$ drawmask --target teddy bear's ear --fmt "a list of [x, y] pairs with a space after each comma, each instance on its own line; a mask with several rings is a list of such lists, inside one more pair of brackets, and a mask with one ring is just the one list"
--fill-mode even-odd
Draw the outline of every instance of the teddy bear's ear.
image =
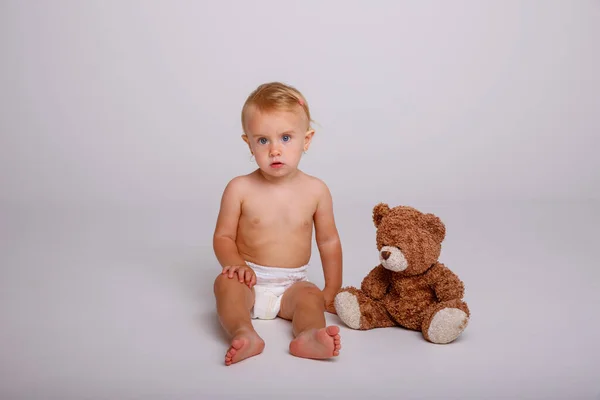
[[383, 217], [389, 213], [390, 209], [388, 205], [384, 203], [379, 203], [374, 207], [373, 212], [373, 221], [376, 227], [378, 227]]
[[434, 236], [437, 241], [441, 243], [444, 239], [446, 233], [445, 226], [439, 217], [438, 217], [433, 214], [429, 213], [424, 215], [423, 220], [423, 224], [424, 228], [428, 231]]

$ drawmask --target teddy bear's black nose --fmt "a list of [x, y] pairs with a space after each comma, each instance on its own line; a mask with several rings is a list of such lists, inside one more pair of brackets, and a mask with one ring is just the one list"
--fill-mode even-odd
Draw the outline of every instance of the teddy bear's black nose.
[[382, 251], [381, 254], [383, 259], [386, 260], [390, 257], [391, 253], [392, 252], [386, 251]]

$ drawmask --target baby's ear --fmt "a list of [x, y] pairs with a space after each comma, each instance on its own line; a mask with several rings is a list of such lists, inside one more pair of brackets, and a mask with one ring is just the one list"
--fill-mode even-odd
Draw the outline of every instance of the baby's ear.
[[305, 152], [308, 151], [310, 145], [315, 132], [311, 129], [310, 129], [305, 133], [304, 144], [304, 150]]
[[384, 216], [388, 214], [390, 210], [388, 204], [384, 203], [379, 203], [374, 207], [373, 212], [373, 221], [376, 227], [378, 227], [382, 220]]
[[241, 135], [241, 136], [245, 143], [247, 144], [250, 151], [253, 156], [252, 146], [251, 148], [249, 137], [248, 139], [248, 137], [245, 133]]

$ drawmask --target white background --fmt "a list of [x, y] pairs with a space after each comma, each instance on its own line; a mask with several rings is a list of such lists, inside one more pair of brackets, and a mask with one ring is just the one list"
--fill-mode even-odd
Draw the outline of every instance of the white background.
[[[299, 371], [301, 382], [318, 382], [328, 375], [333, 383], [299, 385], [294, 393], [348, 396], [340, 380], [360, 374], [365, 382], [383, 392], [428, 397], [565, 397], [598, 395], [600, 388], [592, 371], [598, 371], [597, 319], [590, 330], [591, 306], [598, 303], [596, 244], [600, 194], [600, 49], [600, 3], [596, 1], [305, 1], [300, 2], [68, 1], [1, 1], [0, 8], [0, 263], [1, 278], [0, 389], [3, 398], [103, 397], [184, 398], [257, 394], [271, 384], [278, 395], [289, 394], [285, 376], [270, 378], [275, 364]], [[323, 179], [332, 191], [345, 259], [345, 284], [356, 284], [377, 262], [371, 209], [377, 202], [412, 205], [437, 214], [448, 224], [444, 260], [466, 281], [468, 302], [477, 312], [462, 341], [441, 350], [404, 331], [354, 332], [344, 329], [346, 361], [317, 367], [272, 354], [225, 371], [219, 367], [227, 345], [217, 340], [219, 329], [212, 324], [212, 280], [218, 269], [210, 243], [221, 194], [228, 180], [255, 168], [241, 136], [240, 111], [246, 96], [260, 83], [277, 80], [292, 84], [305, 93], [317, 124], [314, 141], [300, 168]], [[260, 328], [276, 341], [285, 351], [286, 339], [275, 324]], [[364, 378], [364, 360], [384, 366]], [[312, 279], [320, 283], [319, 258], [314, 253]], [[203, 316], [200, 334], [193, 318], [199, 307]], [[408, 379], [398, 388], [394, 370]], [[249, 391], [226, 384], [233, 378]], [[210, 378], [198, 371], [211, 368]]]
[[38, 206], [44, 204], [94, 208], [108, 205], [167, 210], [185, 203], [193, 213], [213, 203], [230, 177], [251, 170], [247, 148], [240, 138], [239, 112], [246, 96], [260, 83], [277, 79], [295, 85], [306, 95], [318, 126], [314, 144], [301, 166], [328, 182], [342, 207], [347, 197], [363, 201], [417, 202], [424, 199], [463, 200], [600, 199], [600, 165], [594, 151], [599, 147], [600, 101], [600, 58], [598, 48], [600, 6], [597, 1], [493, 2], [458, 1], [398, 2], [231, 2], [6, 2], [2, 2], [2, 134], [1, 159], [2, 200], [11, 204]]

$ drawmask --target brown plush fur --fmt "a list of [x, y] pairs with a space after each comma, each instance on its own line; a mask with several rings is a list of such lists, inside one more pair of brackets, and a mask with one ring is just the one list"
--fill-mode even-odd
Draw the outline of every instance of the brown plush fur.
[[[353, 287], [343, 288], [336, 297], [335, 305], [337, 313], [344, 322], [355, 329], [365, 330], [399, 325], [412, 330], [421, 331], [426, 340], [436, 343], [448, 343], [456, 339], [466, 327], [470, 316], [469, 308], [462, 299], [464, 295], [464, 284], [451, 270], [438, 261], [441, 251], [441, 245], [446, 233], [445, 226], [437, 216], [423, 213], [411, 207], [401, 206], [390, 208], [387, 204], [381, 203], [373, 208], [373, 221], [377, 228], [376, 241], [382, 263], [370, 271], [361, 284], [360, 290]], [[400, 271], [391, 270], [397, 265], [404, 265], [405, 269]], [[385, 245], [388, 251], [382, 249]]]

